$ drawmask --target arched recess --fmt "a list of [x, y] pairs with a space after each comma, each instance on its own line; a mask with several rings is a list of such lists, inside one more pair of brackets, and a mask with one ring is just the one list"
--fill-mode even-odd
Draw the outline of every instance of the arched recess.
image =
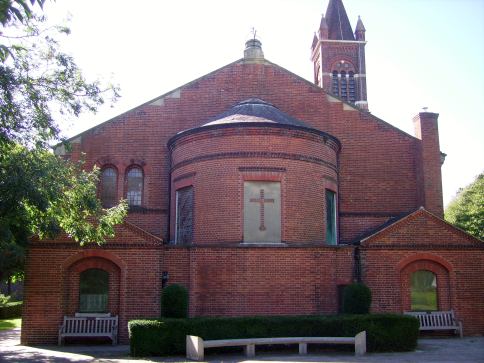
[[411, 256], [403, 260], [397, 265], [400, 275], [402, 298], [402, 311], [411, 311], [411, 280], [412, 274], [418, 271], [429, 271], [436, 275], [437, 291], [437, 309], [442, 311], [452, 309], [452, 270], [453, 272], [452, 265], [441, 257], [428, 254], [421, 254], [417, 255]]
[[126, 283], [125, 282], [126, 264], [116, 256], [109, 252], [104, 250], [85, 250], [74, 255], [65, 260], [61, 267], [63, 279], [63, 315], [72, 316], [79, 311], [79, 294], [80, 276], [82, 272], [91, 269], [100, 269], [107, 272], [109, 276], [108, 311], [113, 315], [123, 315], [124, 307], [124, 296]]

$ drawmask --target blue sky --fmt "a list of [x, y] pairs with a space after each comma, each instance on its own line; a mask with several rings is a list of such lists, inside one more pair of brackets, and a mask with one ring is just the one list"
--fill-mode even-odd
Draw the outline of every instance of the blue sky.
[[[112, 108], [107, 107], [95, 115], [83, 115], [80, 120], [65, 122], [64, 135], [71, 136], [242, 57], [244, 44], [254, 26], [257, 30], [266, 58], [313, 82], [309, 47], [322, 15], [326, 10], [328, 0], [179, 0], [175, 1], [149, 0], [126, 1], [104, 0], [61, 0], [47, 3], [44, 9], [51, 22], [58, 23], [70, 14], [72, 35], [62, 44], [74, 57], [89, 78], [104, 78], [120, 85], [122, 97]], [[443, 168], [444, 204], [448, 203], [458, 189], [470, 183], [484, 168], [484, 118], [480, 109], [484, 101], [484, 0], [343, 0], [353, 28], [360, 14], [367, 30], [366, 56], [369, 106], [372, 113], [399, 128], [413, 135], [412, 117], [425, 107], [440, 114], [439, 123], [441, 150], [448, 154]]]

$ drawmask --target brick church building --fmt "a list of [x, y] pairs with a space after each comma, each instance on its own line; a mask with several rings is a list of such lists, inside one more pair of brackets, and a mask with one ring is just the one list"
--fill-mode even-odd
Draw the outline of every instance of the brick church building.
[[54, 152], [77, 161], [84, 152], [88, 169], [96, 165], [101, 169], [99, 196], [107, 208], [126, 197], [131, 207], [124, 223], [116, 228], [116, 235], [101, 247], [90, 243], [83, 247], [63, 235], [54, 240], [32, 241], [27, 258], [22, 336], [24, 344], [55, 343], [62, 318], [80, 312], [108, 312], [120, 318], [120, 342], [128, 342], [127, 324], [130, 319], [160, 317], [160, 291], [169, 284], [182, 284], [189, 290], [189, 316], [226, 316], [336, 314], [339, 310], [342, 287], [360, 280], [373, 291], [372, 312], [401, 312], [415, 310], [453, 310], [463, 323], [465, 335], [484, 334], [484, 243], [443, 221], [441, 167], [445, 156], [439, 148], [438, 114], [422, 111], [413, 120], [416, 135], [410, 135], [371, 114], [367, 102], [365, 60], [365, 28], [360, 18], [353, 32], [341, 0], [331, 0], [312, 43], [311, 52], [314, 69], [314, 84], [265, 59], [259, 39], [248, 40], [243, 58], [71, 138], [71, 152], [59, 147]]

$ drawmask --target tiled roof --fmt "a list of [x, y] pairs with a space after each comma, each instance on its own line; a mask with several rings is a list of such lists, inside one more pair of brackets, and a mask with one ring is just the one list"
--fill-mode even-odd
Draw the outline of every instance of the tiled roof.
[[328, 6], [326, 13], [326, 20], [328, 27], [328, 39], [335, 40], [355, 40], [355, 38], [346, 11], [342, 2], [342, 0], [330, 0]]

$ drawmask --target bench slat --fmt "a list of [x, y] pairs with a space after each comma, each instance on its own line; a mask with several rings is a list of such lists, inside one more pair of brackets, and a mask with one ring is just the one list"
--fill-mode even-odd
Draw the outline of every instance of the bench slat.
[[59, 330], [59, 345], [61, 345], [64, 337], [97, 337], [99, 336], [111, 338], [113, 345], [117, 343], [117, 331], [118, 317], [90, 317], [86, 316], [80, 317], [70, 317], [64, 316], [63, 323]]
[[451, 311], [443, 311], [421, 312], [404, 312], [405, 315], [409, 315], [418, 318], [420, 325], [420, 330], [454, 330], [458, 331], [461, 337], [463, 336], [462, 327], [462, 323], [455, 318], [454, 311], [450, 310]]

